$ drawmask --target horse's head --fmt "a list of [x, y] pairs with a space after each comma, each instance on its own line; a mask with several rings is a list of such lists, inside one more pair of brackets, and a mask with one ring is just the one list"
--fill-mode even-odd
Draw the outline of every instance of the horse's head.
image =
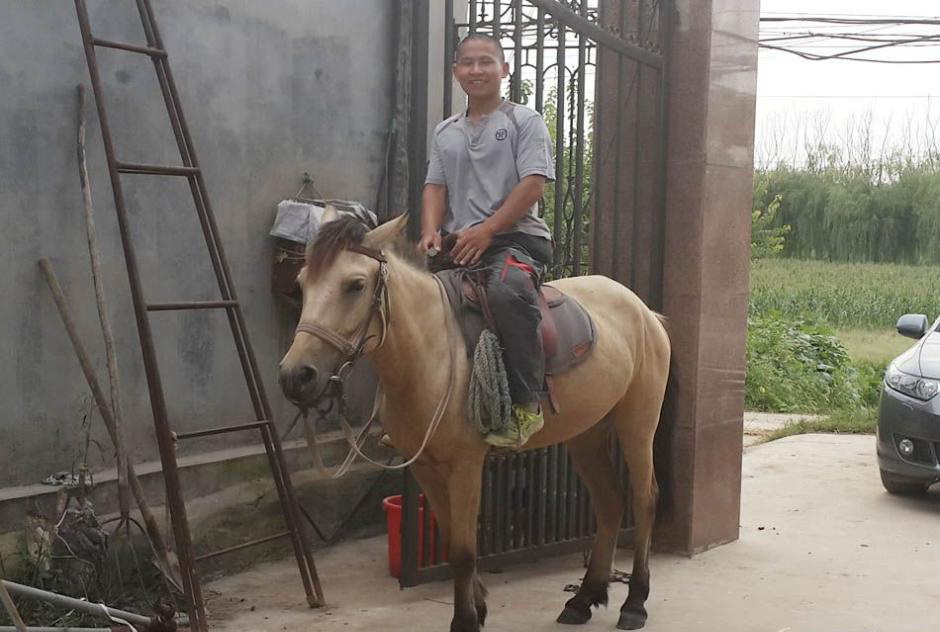
[[279, 381], [285, 396], [294, 403], [305, 408], [316, 404], [319, 399], [333, 393], [330, 388], [331, 380], [343, 380], [353, 363], [363, 353], [375, 348], [383, 342], [387, 326], [386, 262], [383, 251], [400, 237], [407, 222], [406, 214], [369, 231], [355, 218], [339, 217], [330, 206], [323, 217], [318, 237], [307, 249], [305, 265], [297, 278], [303, 293], [302, 313], [292, 345], [280, 363]]

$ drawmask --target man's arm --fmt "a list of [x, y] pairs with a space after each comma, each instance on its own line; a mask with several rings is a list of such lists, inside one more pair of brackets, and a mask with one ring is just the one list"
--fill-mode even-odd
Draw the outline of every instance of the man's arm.
[[443, 222], [446, 210], [447, 200], [447, 185], [429, 183], [423, 188], [421, 222], [422, 232], [418, 247], [425, 253], [432, 249], [441, 251], [441, 241], [440, 228]]
[[[461, 265], [471, 265], [476, 263], [489, 246], [494, 236], [510, 229], [529, 212], [532, 206], [541, 198], [546, 180], [544, 175], [530, 175], [521, 179], [497, 211], [483, 222], [460, 232], [451, 255], [454, 261]], [[427, 185], [425, 191], [425, 212], [427, 208]], [[422, 228], [426, 224], [423, 215]]]

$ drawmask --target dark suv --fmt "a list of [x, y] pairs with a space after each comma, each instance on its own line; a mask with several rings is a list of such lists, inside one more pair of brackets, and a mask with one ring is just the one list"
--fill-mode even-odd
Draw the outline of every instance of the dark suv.
[[930, 485], [940, 480], [940, 353], [940, 318], [930, 327], [926, 315], [906, 314], [897, 321], [897, 329], [900, 334], [918, 340], [916, 344], [893, 360], [886, 370], [880, 402], [877, 436], [877, 453], [882, 483], [887, 491], [896, 494], [916, 494], [925, 492]]

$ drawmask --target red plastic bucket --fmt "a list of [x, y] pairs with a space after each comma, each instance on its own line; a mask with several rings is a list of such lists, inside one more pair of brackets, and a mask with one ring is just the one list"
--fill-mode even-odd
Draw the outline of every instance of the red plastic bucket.
[[[388, 538], [388, 563], [390, 575], [399, 579], [401, 575], [401, 529], [402, 495], [395, 495], [383, 499], [382, 505], [386, 515]], [[424, 566], [425, 537], [424, 532], [424, 494], [419, 496], [418, 521], [418, 567]], [[429, 547], [433, 558], [436, 544], [435, 532], [436, 518], [431, 511], [430, 520], [431, 529]], [[446, 551], [443, 557], [446, 561]]]

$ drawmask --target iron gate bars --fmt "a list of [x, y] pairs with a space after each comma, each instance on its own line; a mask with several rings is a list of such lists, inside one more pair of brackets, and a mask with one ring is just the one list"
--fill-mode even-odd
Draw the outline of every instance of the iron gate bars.
[[[604, 273], [630, 286], [656, 309], [661, 295], [662, 210], [664, 202], [666, 123], [665, 115], [666, 71], [671, 0], [580, 0], [564, 3], [551, 0], [445, 0], [444, 13], [443, 108], [445, 118], [456, 108], [450, 76], [456, 42], [468, 33], [484, 32], [499, 38], [510, 62], [509, 98], [542, 112], [555, 142], [556, 180], [546, 193], [542, 211], [553, 232], [556, 249], [552, 277]], [[563, 445], [488, 458], [485, 466], [478, 537], [479, 565], [483, 569], [584, 548], [596, 529], [587, 493], [576, 476]], [[436, 527], [413, 478], [406, 476], [402, 512], [402, 587], [449, 576], [439, 538], [429, 537]], [[619, 445], [612, 440], [612, 454], [627, 488]], [[622, 537], [629, 535], [629, 503]], [[458, 19], [455, 6], [465, 10]]]

